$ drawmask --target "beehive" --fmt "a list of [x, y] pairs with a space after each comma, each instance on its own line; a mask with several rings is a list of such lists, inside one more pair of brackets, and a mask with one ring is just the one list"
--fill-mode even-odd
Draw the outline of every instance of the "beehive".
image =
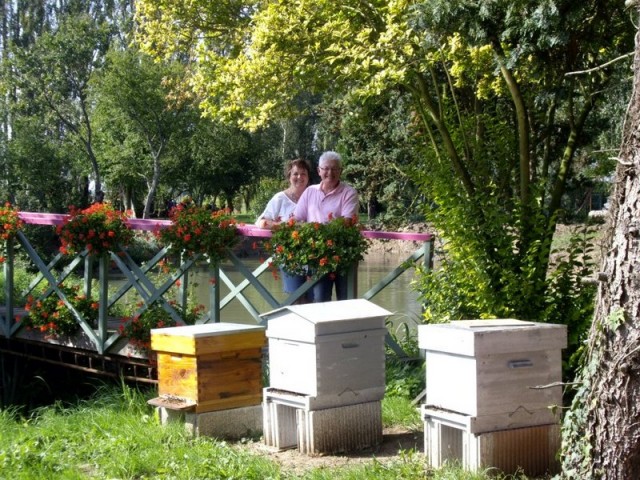
[[386, 333], [385, 320], [391, 313], [367, 300], [348, 300], [341, 301], [289, 306], [262, 315], [268, 320], [267, 334], [269, 345], [269, 371], [271, 388], [304, 395], [307, 409], [314, 410], [380, 400], [384, 396], [385, 384], [385, 358], [384, 341]]
[[264, 327], [231, 323], [215, 323], [199, 325], [165, 328], [151, 330], [151, 349], [157, 353], [158, 365], [158, 392], [161, 399], [181, 399], [195, 408], [196, 413], [235, 408], [261, 404], [262, 396], [262, 349], [266, 341]]
[[557, 423], [560, 408], [552, 408], [562, 406], [561, 367], [561, 351], [567, 344], [567, 326], [506, 319], [500, 320], [481, 320], [457, 321], [445, 324], [419, 326], [419, 346], [426, 351], [426, 405], [430, 408], [455, 412], [468, 416], [468, 432], [477, 433], [529, 426]]

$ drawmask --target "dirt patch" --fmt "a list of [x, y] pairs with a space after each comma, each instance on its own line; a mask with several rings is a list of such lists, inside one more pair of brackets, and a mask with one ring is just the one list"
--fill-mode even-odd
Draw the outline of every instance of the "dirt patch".
[[400, 428], [388, 428], [383, 430], [383, 443], [375, 447], [359, 451], [333, 455], [309, 455], [301, 453], [296, 449], [285, 450], [279, 452], [272, 448], [267, 446], [260, 440], [250, 441], [242, 445], [242, 448], [248, 448], [250, 452], [266, 457], [279, 464], [284, 472], [298, 475], [315, 468], [333, 468], [362, 465], [376, 461], [383, 464], [389, 464], [400, 460], [402, 453], [412, 450], [419, 452], [424, 452], [424, 442], [423, 431], [412, 431]]

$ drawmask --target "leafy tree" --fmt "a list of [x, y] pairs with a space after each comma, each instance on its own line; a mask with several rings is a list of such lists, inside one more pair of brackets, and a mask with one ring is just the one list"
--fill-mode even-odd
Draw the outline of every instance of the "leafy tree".
[[80, 205], [87, 194], [84, 190], [88, 184], [86, 172], [76, 160], [77, 156], [82, 154], [74, 143], [61, 141], [54, 135], [47, 135], [47, 130], [43, 128], [41, 117], [29, 116], [20, 118], [13, 122], [14, 139], [9, 145], [8, 153], [14, 164], [11, 177], [6, 180], [16, 183], [9, 186], [9, 191], [13, 192], [12, 200], [19, 205], [21, 209], [29, 211], [66, 212], [69, 205]]
[[[175, 85], [182, 81], [185, 67], [176, 62], [166, 64], [156, 63], [150, 57], [131, 49], [126, 51], [113, 50], [109, 52], [107, 65], [96, 79], [92, 89], [96, 103], [96, 121], [100, 123], [102, 132], [111, 144], [115, 146], [126, 144], [128, 147], [122, 160], [146, 183], [146, 196], [144, 201], [143, 218], [149, 218], [153, 212], [155, 199], [162, 173], [162, 160], [166, 156], [172, 137], [186, 127], [184, 123], [189, 117], [187, 113], [191, 99], [175, 93]], [[117, 155], [107, 160], [116, 164], [120, 160]], [[130, 178], [131, 173], [118, 169]], [[128, 203], [125, 207], [132, 208], [134, 204]], [[141, 162], [145, 158], [149, 161]]]
[[13, 79], [21, 92], [14, 109], [21, 114], [43, 114], [45, 121], [58, 126], [57, 130], [47, 132], [78, 144], [88, 161], [98, 191], [101, 187], [101, 174], [94, 148], [94, 136], [91, 121], [91, 106], [88, 101], [89, 80], [96, 70], [102, 66], [104, 54], [108, 48], [111, 30], [109, 25], [95, 23], [89, 15], [80, 14], [61, 17], [58, 28], [42, 33], [29, 48], [15, 48], [11, 60]]
[[[54, 205], [82, 204], [88, 202], [88, 183], [90, 175], [100, 185], [102, 172], [97, 168], [90, 121], [87, 115], [92, 108], [85, 101], [86, 81], [100, 65], [115, 28], [127, 28], [126, 18], [131, 19], [132, 0], [75, 0], [71, 1], [31, 0], [3, 2], [0, 11], [0, 52], [2, 64], [0, 107], [0, 161], [6, 188], [6, 197], [34, 208], [55, 209]], [[18, 177], [26, 171], [42, 171], [38, 165], [31, 166], [31, 157], [20, 156], [32, 143], [35, 154], [47, 152], [68, 163], [65, 168], [70, 173], [58, 180], [63, 181], [68, 176], [75, 181], [57, 189], [55, 201], [48, 194], [43, 197], [34, 184], [54, 179], [26, 179]], [[57, 168], [50, 168], [54, 176], [57, 172]]]

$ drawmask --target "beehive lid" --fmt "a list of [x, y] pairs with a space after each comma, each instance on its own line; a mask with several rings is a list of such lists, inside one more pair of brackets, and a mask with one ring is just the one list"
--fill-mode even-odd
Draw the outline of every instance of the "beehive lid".
[[222, 323], [212, 323], [195, 325], [171, 327], [150, 330], [152, 335], [183, 336], [193, 338], [199, 338], [211, 336], [229, 335], [237, 333], [247, 332], [253, 330], [264, 330], [264, 326], [224, 322]]
[[264, 326], [256, 325], [250, 325], [224, 322], [218, 323], [151, 329], [151, 349], [158, 352], [163, 352], [192, 355], [201, 355], [215, 352], [234, 351], [251, 348], [261, 348], [265, 340]]
[[367, 300], [361, 299], [287, 306], [260, 315], [268, 321], [267, 337], [274, 338], [312, 342], [318, 336], [369, 330], [377, 330], [385, 327], [385, 319], [392, 313]]
[[419, 347], [428, 351], [436, 351], [469, 356], [476, 356], [493, 353], [524, 352], [530, 351], [562, 349], [567, 347], [567, 325], [551, 324], [510, 319], [490, 319], [488, 320], [467, 320], [455, 321], [445, 324], [419, 325], [418, 330]]

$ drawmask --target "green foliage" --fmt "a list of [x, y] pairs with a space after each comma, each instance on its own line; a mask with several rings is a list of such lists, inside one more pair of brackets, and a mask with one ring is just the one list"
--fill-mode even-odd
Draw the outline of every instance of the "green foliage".
[[[553, 261], [546, 272], [540, 270], [544, 264], [539, 258], [548, 255], [544, 252], [548, 247], [539, 242], [534, 242], [528, 251], [520, 253], [514, 247], [518, 241], [505, 231], [498, 241], [491, 241], [484, 235], [485, 243], [481, 246], [470, 233], [458, 231], [453, 235], [453, 240], [444, 243], [442, 251], [437, 254], [440, 261], [439, 268], [429, 272], [424, 272], [417, 282], [417, 287], [421, 293], [421, 300], [425, 305], [425, 322], [434, 323], [473, 318], [515, 318], [544, 322], [564, 324], [568, 326], [568, 348], [563, 351], [565, 362], [564, 378], [573, 378], [577, 367], [577, 359], [591, 324], [595, 299], [595, 284], [583, 281], [593, 275], [595, 266], [591, 254], [593, 250], [593, 233], [590, 227], [585, 227], [570, 235], [570, 240], [561, 251], [552, 250]], [[500, 219], [494, 226], [487, 225], [486, 229], [498, 235], [497, 228], [503, 228]], [[494, 247], [494, 251], [489, 254], [485, 249], [489, 240]], [[520, 272], [507, 266], [520, 264]], [[451, 215], [450, 222], [455, 223], [455, 215]]]
[[[23, 292], [27, 291], [28, 286], [32, 280], [32, 275], [23, 268], [14, 266], [13, 279], [13, 300], [16, 305], [21, 305], [26, 302], [26, 298], [23, 297]], [[5, 275], [0, 275], [0, 304], [6, 305], [6, 292], [5, 287], [6, 283], [6, 279]]]
[[547, 277], [544, 309], [541, 316], [542, 321], [565, 324], [568, 328], [568, 347], [562, 352], [568, 368], [565, 368], [565, 378], [574, 378], [579, 365], [578, 359], [588, 335], [594, 312], [596, 288], [595, 283], [586, 281], [588, 277], [593, 276], [595, 267], [592, 256], [595, 234], [594, 227], [584, 226], [576, 229], [570, 233], [568, 245], [561, 251], [552, 250], [552, 254], [557, 256], [552, 263]]
[[327, 223], [310, 222], [306, 223], [297, 223], [292, 219], [286, 222], [274, 226], [271, 239], [265, 245], [273, 260], [273, 264], [294, 275], [304, 275], [309, 274], [319, 277], [326, 274], [345, 273], [355, 264], [363, 259], [370, 242], [361, 235], [361, 225], [354, 219], [339, 217], [330, 219]]
[[391, 322], [387, 322], [387, 327], [391, 336], [408, 356], [399, 358], [396, 353], [387, 347], [385, 396], [389, 398], [396, 398], [415, 399], [424, 390], [426, 377], [424, 360], [421, 358], [417, 334], [417, 322], [409, 320], [398, 323], [396, 329], [392, 328]]
[[175, 254], [190, 257], [197, 254], [205, 254], [213, 265], [227, 257], [229, 249], [238, 243], [239, 239], [235, 219], [225, 210], [212, 211], [208, 208], [195, 205], [191, 202], [179, 204], [171, 210], [169, 214], [172, 224], [168, 227], [160, 229], [157, 233], [159, 240], [168, 247], [169, 251]]
[[160, 246], [158, 244], [156, 235], [151, 232], [140, 231], [136, 230], [133, 238], [126, 250], [129, 256], [133, 259], [136, 264], [142, 264], [154, 257], [155, 254], [160, 250]]
[[249, 213], [256, 219], [264, 210], [270, 199], [278, 192], [284, 189], [285, 187], [284, 181], [271, 178], [264, 178], [259, 181], [258, 187], [253, 198], [252, 205]]

